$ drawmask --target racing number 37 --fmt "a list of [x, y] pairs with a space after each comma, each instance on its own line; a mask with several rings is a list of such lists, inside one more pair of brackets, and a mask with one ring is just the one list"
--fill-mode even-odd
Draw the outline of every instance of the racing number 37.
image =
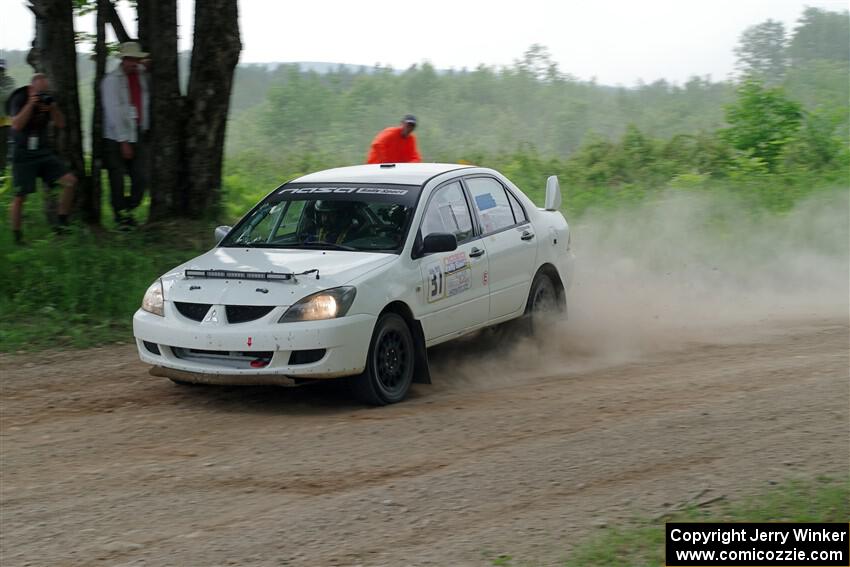
[[429, 266], [428, 273], [430, 286], [429, 287], [429, 301], [433, 301], [443, 297], [444, 291], [444, 277], [441, 265], [439, 264]]

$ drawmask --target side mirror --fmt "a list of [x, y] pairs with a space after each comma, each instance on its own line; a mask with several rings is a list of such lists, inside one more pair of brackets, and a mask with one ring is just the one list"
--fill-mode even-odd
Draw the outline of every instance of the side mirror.
[[559, 183], [557, 176], [550, 176], [547, 180], [545, 202], [544, 209], [551, 211], [556, 211], [560, 209], [562, 198]]
[[230, 231], [232, 227], [228, 226], [218, 226], [214, 231], [214, 241], [217, 246], [227, 235]]
[[431, 233], [424, 238], [422, 252], [425, 254], [441, 252], [450, 252], [457, 249], [457, 240], [455, 235], [451, 233]]

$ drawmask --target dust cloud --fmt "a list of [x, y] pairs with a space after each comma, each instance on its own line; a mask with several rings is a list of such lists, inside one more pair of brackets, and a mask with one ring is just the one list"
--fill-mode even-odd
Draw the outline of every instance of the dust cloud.
[[454, 376], [452, 381], [497, 383], [522, 377], [574, 372], [630, 362], [654, 353], [672, 351], [697, 343], [723, 344], [778, 333], [789, 323], [830, 320], [847, 326], [850, 304], [850, 200], [846, 189], [820, 193], [785, 213], [754, 213], [729, 194], [719, 197], [672, 192], [636, 208], [590, 212], [572, 225], [572, 248], [576, 258], [573, 285], [567, 294], [568, 317], [555, 322], [547, 336], [532, 339], [487, 332], [432, 349], [435, 372]]

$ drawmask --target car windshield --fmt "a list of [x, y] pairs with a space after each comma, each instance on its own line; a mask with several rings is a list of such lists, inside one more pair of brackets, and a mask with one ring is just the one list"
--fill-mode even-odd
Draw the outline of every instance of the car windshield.
[[402, 248], [419, 187], [406, 186], [343, 186], [297, 186], [287, 185], [272, 194], [242, 220], [220, 244], [226, 247], [247, 247], [321, 249], [395, 252]]

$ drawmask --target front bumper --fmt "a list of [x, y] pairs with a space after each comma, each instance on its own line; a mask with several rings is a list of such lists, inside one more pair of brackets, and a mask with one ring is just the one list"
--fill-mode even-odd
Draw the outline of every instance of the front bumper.
[[[182, 377], [188, 381], [213, 381], [202, 376], [217, 376], [216, 383], [251, 384], [274, 383], [273, 376], [295, 378], [330, 378], [360, 374], [365, 368], [368, 348], [377, 317], [369, 315], [353, 315], [330, 320], [293, 323], [276, 323], [281, 314], [277, 309], [261, 320], [236, 324], [206, 324], [189, 320], [179, 315], [170, 303], [166, 302], [164, 318], [139, 309], [134, 316], [133, 328], [141, 361], [155, 366], [191, 374]], [[298, 363], [292, 352], [325, 350], [314, 362]], [[267, 363], [264, 367], [254, 367], [250, 365], [252, 352]], [[228, 352], [240, 355], [232, 359], [225, 356]], [[208, 357], [202, 353], [214, 353]]]

